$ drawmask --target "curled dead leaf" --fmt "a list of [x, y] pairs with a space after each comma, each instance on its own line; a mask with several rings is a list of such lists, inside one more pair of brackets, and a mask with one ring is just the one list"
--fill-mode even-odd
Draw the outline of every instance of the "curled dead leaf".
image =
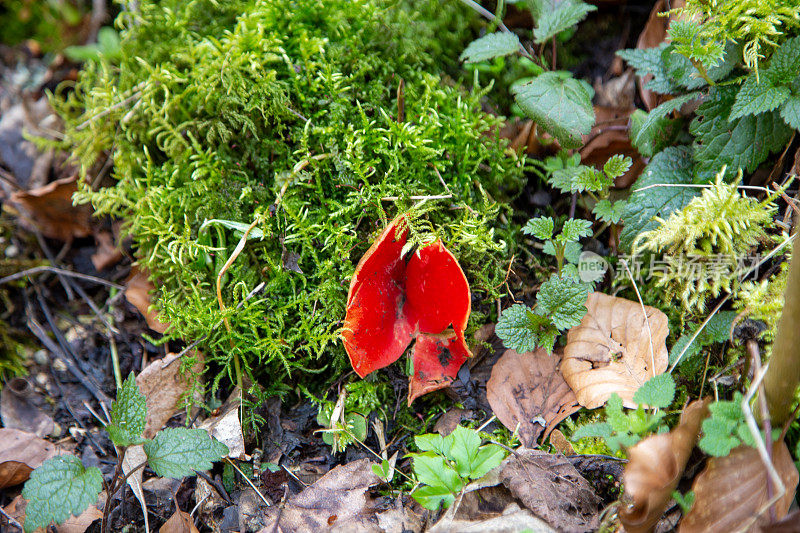
[[164, 333], [169, 325], [159, 321], [157, 313], [151, 309], [151, 304], [150, 293], [156, 288], [149, 280], [149, 274], [146, 270], [135, 267], [131, 271], [130, 275], [126, 281], [126, 288], [125, 297], [144, 317], [149, 328], [159, 333]]
[[579, 325], [569, 330], [561, 368], [564, 378], [575, 393], [578, 402], [586, 408], [593, 409], [601, 406], [614, 393], [618, 393], [626, 407], [634, 408], [633, 395], [649, 378], [662, 373], [666, 370], [668, 361], [666, 339], [669, 332], [667, 316], [656, 308], [645, 306], [643, 312], [641, 304], [621, 298], [594, 292], [588, 296], [586, 306], [588, 311]]
[[530, 448], [535, 447], [540, 435], [546, 438], [559, 422], [580, 409], [574, 394], [558, 370], [559, 358], [556, 354], [548, 355], [544, 349], [538, 347], [537, 351], [520, 354], [513, 350], [506, 350], [493, 367], [491, 376], [486, 386], [487, 399], [498, 419], [511, 431], [517, 430], [522, 444]]
[[[754, 525], [753, 519], [767, 500], [767, 471], [756, 449], [748, 446], [739, 446], [726, 456], [711, 458], [703, 471], [694, 481], [695, 503], [680, 525], [679, 532], [686, 533], [713, 531], [738, 531], [751, 525], [748, 530], [753, 531], [756, 525], [768, 522], [769, 513], [764, 513]], [[786, 488], [786, 494], [775, 503], [776, 516], [778, 520], [786, 515], [795, 496], [795, 491], [798, 484], [798, 471], [784, 441], [774, 443], [772, 457], [774, 466]]]
[[199, 533], [199, 530], [195, 526], [191, 516], [187, 513], [177, 508], [175, 512], [159, 529], [159, 533]]
[[176, 354], [169, 354], [164, 358], [151, 362], [136, 378], [136, 383], [146, 400], [147, 414], [144, 438], [152, 438], [181, 407], [183, 401], [192, 384], [192, 374], [197, 376], [202, 372], [204, 367], [202, 353], [194, 351], [189, 354], [194, 357], [196, 362], [187, 373], [180, 373], [181, 364]]
[[65, 241], [88, 236], [92, 233], [91, 218], [91, 208], [87, 205], [77, 206], [73, 205], [72, 196], [77, 190], [76, 176], [57, 180], [38, 188], [27, 191], [19, 191], [11, 194], [11, 202], [16, 205], [25, 216], [23, 220], [37, 228], [46, 237]]
[[702, 421], [708, 416], [707, 400], [698, 400], [688, 405], [681, 416], [679, 425], [666, 434], [653, 435], [641, 441], [628, 450], [628, 460], [624, 473], [625, 497], [633, 503], [619, 511], [620, 521], [628, 533], [650, 532], [661, 517], [678, 483], [697, 440]]

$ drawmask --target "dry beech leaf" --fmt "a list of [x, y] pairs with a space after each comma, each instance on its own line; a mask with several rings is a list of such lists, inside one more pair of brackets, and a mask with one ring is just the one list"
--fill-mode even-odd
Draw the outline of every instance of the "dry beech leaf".
[[181, 407], [183, 400], [191, 385], [191, 373], [198, 375], [203, 371], [203, 356], [198, 352], [192, 352], [191, 355], [196, 358], [196, 363], [190, 370], [183, 374], [180, 371], [181, 364], [176, 354], [169, 354], [164, 358], [151, 362], [136, 378], [136, 384], [146, 399], [147, 409], [147, 416], [144, 434], [144, 438], [152, 438]]
[[141, 468], [129, 475], [132, 470], [147, 460], [147, 458], [142, 445], [135, 445], [127, 447], [122, 463], [122, 468], [123, 474], [127, 476], [127, 483], [140, 504], [145, 524], [145, 531], [150, 531], [149, 526], [148, 512], [142, 485], [143, 470], [145, 469]]
[[534, 531], [538, 533], [556, 533], [553, 529], [546, 523], [526, 509], [522, 509], [516, 504], [512, 502], [500, 515], [488, 516], [482, 519], [470, 520], [453, 520], [444, 518], [427, 531], [431, 533], [470, 533]]
[[624, 472], [625, 497], [632, 501], [631, 505], [622, 508], [618, 514], [627, 533], [650, 532], [661, 517], [682, 475], [687, 462], [697, 440], [702, 421], [708, 416], [707, 400], [697, 400], [687, 406], [681, 416], [679, 424], [668, 433], [651, 436], [641, 441], [627, 451], [629, 460]]
[[45, 460], [55, 456], [58, 452], [53, 444], [33, 434], [10, 428], [0, 428], [0, 490], [24, 483], [29, 478], [31, 471], [41, 465]]
[[149, 328], [159, 333], [164, 333], [169, 325], [160, 322], [155, 311], [151, 309], [151, 305], [150, 292], [155, 290], [155, 286], [149, 281], [149, 274], [147, 270], [134, 267], [131, 271], [130, 275], [126, 281], [126, 288], [125, 297], [144, 317]]
[[159, 533], [199, 533], [199, 530], [195, 526], [189, 513], [177, 509], [175, 513], [164, 523], [159, 530]]
[[573, 390], [579, 403], [586, 408], [592, 409], [602, 406], [613, 393], [618, 393], [626, 407], [635, 408], [637, 404], [632, 399], [633, 395], [649, 378], [662, 373], [666, 370], [668, 361], [666, 339], [669, 332], [667, 316], [659, 310], [645, 305], [646, 318], [640, 303], [594, 292], [588, 296], [586, 305], [588, 312], [579, 325], [569, 330], [561, 370], [566, 381]]
[[371, 469], [372, 462], [367, 459], [360, 459], [335, 468], [323, 476], [312, 485], [288, 499], [282, 511], [276, 506], [269, 507], [264, 518], [265, 526], [259, 533], [280, 533], [314, 531], [375, 531], [375, 525], [370, 521], [374, 511], [368, 492], [368, 488], [381, 482]]
[[28, 221], [37, 227], [45, 237], [66, 241], [76, 238], [86, 237], [92, 234], [91, 219], [91, 208], [87, 205], [73, 206], [72, 196], [77, 190], [76, 180], [77, 176], [54, 181], [42, 187], [26, 191], [16, 192], [11, 195], [11, 202], [18, 206], [25, 214]]
[[494, 366], [486, 387], [487, 400], [498, 419], [511, 431], [517, 430], [523, 446], [534, 448], [540, 436], [546, 438], [559, 422], [580, 409], [574, 394], [559, 371], [559, 357], [555, 354], [549, 355], [541, 347], [535, 351], [520, 354], [513, 350], [506, 350]]
[[[711, 458], [702, 473], [695, 479], [692, 489], [695, 493], [695, 501], [688, 515], [681, 522], [678, 532], [687, 533], [714, 531], [738, 531], [752, 520], [767, 500], [766, 489], [767, 472], [756, 448], [741, 446], [731, 451], [728, 456]], [[776, 470], [786, 487], [786, 494], [774, 504], [777, 520], [786, 515], [793, 500], [798, 482], [798, 473], [785, 442], [781, 441], [773, 445], [772, 459]], [[767, 523], [770, 513], [764, 512], [759, 519], [758, 524]], [[747, 531], [755, 531], [757, 525], [753, 525]]]
[[121, 249], [116, 245], [114, 235], [108, 231], [101, 231], [95, 234], [96, 248], [95, 253], [91, 255], [91, 260], [95, 268], [98, 272], [102, 271], [115, 265], [121, 261], [124, 256]]
[[243, 433], [240, 421], [239, 412], [241, 394], [240, 389], [236, 388], [229, 398], [221, 412], [218, 416], [211, 417], [205, 420], [199, 427], [208, 431], [210, 435], [228, 446], [229, 452], [228, 457], [236, 459], [245, 459], [245, 447]]
[[[53, 528], [49, 529], [58, 533], [84, 533], [93, 523], [102, 518], [103, 514], [95, 505], [90, 505], [87, 509], [77, 517], [72, 515], [64, 522]], [[25, 511], [28, 502], [21, 495], [17, 495], [4, 509], [5, 513], [23, 525], [25, 518]], [[106, 496], [106, 492], [101, 492], [98, 499], [99, 502], [105, 501]], [[41, 529], [36, 529], [37, 533], [44, 531]]]

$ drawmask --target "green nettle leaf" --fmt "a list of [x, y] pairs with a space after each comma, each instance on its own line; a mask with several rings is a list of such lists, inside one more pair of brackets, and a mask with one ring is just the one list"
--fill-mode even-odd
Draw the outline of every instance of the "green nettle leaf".
[[112, 402], [111, 415], [111, 422], [106, 428], [113, 443], [118, 446], [129, 446], [143, 442], [142, 435], [146, 422], [146, 398], [139, 390], [132, 371], [118, 391], [116, 401]]
[[683, 187], [654, 187], [644, 190], [640, 190], [658, 184], [691, 184], [693, 180], [691, 151], [685, 147], [670, 147], [655, 155], [632, 187], [633, 192], [629, 198], [622, 215], [623, 229], [620, 235], [620, 246], [628, 251], [639, 233], [652, 230], [660, 225], [653, 217], [667, 219], [674, 210], [683, 208], [691, 199], [699, 194], [698, 189]]
[[607, 439], [613, 434], [613, 429], [609, 423], [605, 422], [595, 422], [578, 427], [572, 435], [571, 440], [573, 441], [577, 441], [583, 438], [589, 438], [591, 437]]
[[455, 494], [445, 487], [441, 486], [421, 486], [411, 493], [411, 496], [424, 508], [435, 512], [441, 508], [448, 508], [455, 502]]
[[780, 116], [790, 127], [796, 130], [800, 130], [800, 96], [793, 95], [785, 101], [780, 110]]
[[628, 156], [624, 156], [620, 154], [616, 154], [610, 158], [605, 164], [602, 171], [612, 180], [613, 180], [625, 174], [629, 170], [632, 165], [632, 159]]
[[533, 314], [528, 306], [521, 304], [516, 304], [503, 311], [496, 325], [496, 333], [503, 343], [506, 348], [512, 349], [520, 353], [534, 350], [537, 342], [537, 336], [535, 331], [531, 326], [531, 321], [529, 317]]
[[576, 326], [580, 323], [587, 311], [585, 305], [589, 289], [588, 285], [569, 280], [563, 279], [556, 275], [552, 275], [549, 280], [542, 284], [537, 295], [537, 314], [548, 317], [557, 328], [563, 330]]
[[587, 4], [579, 0], [565, 0], [561, 1], [553, 0], [535, 0], [539, 5], [537, 10], [540, 15], [536, 18], [537, 26], [534, 30], [534, 37], [537, 44], [543, 43], [559, 33], [576, 25], [584, 19], [585, 19], [588, 13], [597, 10], [596, 6]]
[[653, 76], [644, 86], [647, 89], [660, 94], [672, 94], [679, 89], [672, 79], [667, 67], [667, 63], [664, 58], [669, 58], [672, 53], [672, 47], [667, 43], [661, 43], [658, 47], [642, 49], [627, 49], [618, 51], [616, 54], [626, 61], [630, 66], [634, 68], [638, 76], [642, 78], [649, 74]]
[[613, 393], [606, 402], [604, 409], [607, 421], [615, 432], [620, 433], [625, 433], [629, 431], [630, 427], [630, 421], [623, 411], [623, 402], [621, 398], [617, 393]]
[[700, 92], [692, 92], [685, 95], [680, 96], [667, 101], [661, 104], [649, 112], [646, 119], [637, 128], [635, 135], [631, 134], [632, 142], [637, 145], [646, 143], [647, 139], [655, 137], [659, 133], [656, 129], [663, 125], [663, 120], [675, 111], [679, 110], [685, 104], [700, 97]]
[[47, 460], [32, 472], [22, 491], [22, 497], [28, 500], [24, 525], [25, 532], [29, 533], [38, 528], [45, 528], [52, 523], [60, 524], [67, 520], [70, 515], [78, 516], [92, 504], [96, 502], [102, 487], [102, 473], [97, 467], [91, 467], [86, 469], [77, 457], [70, 455], [62, 455]]
[[578, 148], [582, 145], [581, 135], [589, 133], [595, 121], [594, 112], [591, 101], [594, 91], [586, 82], [572, 78], [568, 72], [545, 72], [531, 81], [511, 88], [516, 101], [522, 110], [539, 125], [557, 138], [564, 149]]
[[558, 240], [562, 242], [576, 242], [582, 237], [588, 236], [592, 234], [591, 228], [592, 224], [590, 221], [582, 219], [569, 219], [564, 224]]
[[515, 35], [511, 33], [501, 32], [494, 32], [472, 41], [462, 53], [460, 59], [466, 63], [475, 63], [515, 53], [519, 49], [520, 43], [519, 38]]
[[781, 84], [788, 85], [794, 81], [800, 72], [800, 37], [793, 37], [782, 44], [772, 55], [769, 66], [764, 73], [764, 76], [769, 77], [774, 84]]
[[735, 428], [735, 423], [722, 419], [717, 418], [712, 416], [703, 421], [702, 426], [703, 435], [698, 444], [701, 450], [710, 455], [719, 457], [728, 455], [733, 448], [737, 447], [740, 443], [739, 439], [730, 434]]
[[194, 475], [196, 471], [208, 470], [212, 467], [212, 463], [221, 460], [229, 453], [228, 447], [210, 436], [205, 430], [199, 429], [177, 428], [168, 428], [159, 432], [153, 440], [144, 443], [144, 449], [150, 468], [159, 476], [179, 479], [188, 476]]
[[455, 463], [458, 474], [462, 477], [468, 477], [472, 470], [472, 465], [481, 444], [481, 439], [477, 432], [466, 428], [462, 426], [458, 426], [450, 435], [452, 439], [452, 445], [446, 454], [448, 458], [452, 459]]
[[499, 466], [505, 458], [506, 454], [505, 450], [498, 446], [493, 444], [487, 444], [479, 449], [472, 462], [469, 477], [473, 479], [478, 479], [483, 477], [490, 471]]
[[774, 81], [767, 71], [758, 78], [755, 73], [749, 75], [738, 92], [729, 117], [730, 121], [749, 115], [754, 115], [775, 109], [785, 102], [791, 94], [789, 87], [782, 85], [775, 85]]
[[675, 343], [669, 353], [669, 359], [668, 361], [670, 365], [674, 364], [680, 356], [682, 362], [688, 361], [700, 352], [702, 345], [696, 338], [689, 346], [689, 343], [692, 337], [691, 333], [680, 337]]
[[529, 220], [522, 231], [526, 234], [541, 240], [547, 240], [552, 238], [554, 229], [554, 220], [550, 217], [538, 217]]
[[652, 377], [641, 386], [633, 395], [633, 401], [639, 404], [643, 404], [653, 408], [665, 408], [669, 406], [674, 399], [675, 393], [675, 382], [670, 373], [665, 373]]
[[424, 452], [426, 453], [412, 455], [414, 471], [419, 482], [434, 487], [441, 487], [446, 489], [452, 493], [457, 493], [463, 486], [463, 481], [456, 471], [449, 465], [445, 461], [442, 457], [432, 452]]
[[701, 334], [704, 338], [703, 342], [707, 344], [725, 342], [729, 340], [731, 326], [738, 313], [735, 311], [722, 311], [713, 315], [709, 320]]
[[736, 98], [737, 88], [716, 86], [711, 89], [707, 98], [697, 109], [697, 116], [690, 125], [690, 131], [695, 137], [695, 145], [694, 158], [697, 163], [697, 174], [703, 181], [711, 181], [723, 166], [727, 167], [728, 176], [735, 176], [739, 169], [749, 173], [753, 172], [770, 154], [783, 148], [791, 135], [791, 130], [783, 121], [775, 110], [755, 115], [748, 115], [733, 121], [728, 120]]

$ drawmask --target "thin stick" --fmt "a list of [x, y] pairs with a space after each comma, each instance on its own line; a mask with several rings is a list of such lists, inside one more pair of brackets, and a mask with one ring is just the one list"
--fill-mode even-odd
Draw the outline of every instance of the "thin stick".
[[241, 475], [251, 488], [252, 488], [267, 507], [270, 507], [271, 505], [247, 476], [239, 468], [229, 457], [224, 458], [235, 470], [241, 474]]
[[[764, 392], [763, 384], [759, 384], [759, 389], [758, 400], [761, 419], [765, 434], [764, 438], [767, 455], [772, 464], [772, 432], [770, 416]], [[761, 357], [757, 340], [749, 339], [746, 344], [747, 349], [751, 357], [754, 371], [756, 375], [761, 373]], [[767, 478], [766, 488], [767, 492], [767, 499], [771, 498], [773, 490], [771, 480]], [[775, 507], [770, 505], [770, 518], [773, 523], [776, 520]]]
[[656, 375], [654, 360], [654, 348], [651, 329], [648, 316], [636, 282], [629, 268], [626, 260], [620, 259], [630, 278], [641, 307], [645, 320], [647, 326], [651, 360], [651, 369], [653, 377]]
[[21, 524], [8, 514], [5, 511], [1, 506], [0, 508], [0, 515], [1, 515], [6, 519], [9, 524], [10, 525], [16, 527], [21, 531], [23, 531], [23, 528]]
[[700, 334], [710, 321], [713, 316], [720, 310], [722, 306], [730, 297], [730, 295], [726, 295], [717, 305], [692, 336], [687, 344], [681, 352], [667, 373], [672, 373], [692, 344]]
[[[476, 2], [472, 0], [460, 0], [461, 2], [470, 7], [485, 18], [494, 23], [505, 33], [514, 35], [499, 18]], [[519, 44], [519, 50], [521, 54], [530, 59], [534, 59], [531, 55], [520, 42]]]
[[[451, 194], [446, 194], [444, 195], [435, 195], [413, 196], [404, 197], [404, 198], [417, 201], [420, 200], [428, 200], [449, 199], [454, 196]], [[386, 202], [392, 202], [397, 201], [402, 198], [398, 196], [388, 196], [380, 199]]]
[[119, 290], [125, 290], [124, 286], [114, 283], [98, 277], [83, 274], [52, 266], [38, 266], [1, 278], [0, 279], [0, 285], [21, 279], [25, 277], [46, 272], [53, 273], [93, 282], [115, 288]]

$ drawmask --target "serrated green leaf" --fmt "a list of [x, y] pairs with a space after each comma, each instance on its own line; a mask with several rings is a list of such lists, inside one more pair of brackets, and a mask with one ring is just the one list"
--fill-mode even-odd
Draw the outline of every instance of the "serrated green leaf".
[[529, 82], [512, 88], [516, 101], [525, 114], [531, 118], [545, 130], [553, 135], [565, 149], [578, 148], [582, 145], [581, 135], [589, 133], [595, 121], [594, 111], [591, 102], [594, 90], [585, 82], [572, 78], [569, 73], [557, 72], [545, 72]]
[[617, 393], [613, 393], [606, 402], [604, 409], [607, 421], [616, 433], [623, 433], [628, 432], [630, 424], [628, 418], [623, 411], [623, 402], [621, 398]]
[[606, 439], [606, 443], [612, 451], [618, 451], [623, 448], [629, 448], [633, 446], [641, 440], [641, 436], [629, 433], [621, 433], [612, 436]]
[[762, 76], [769, 78], [771, 83], [777, 85], [788, 85], [794, 81], [800, 73], [800, 37], [793, 37], [784, 42], [781, 46], [776, 49], [772, 56], [768, 67]]
[[629, 198], [622, 215], [623, 229], [620, 235], [620, 246], [625, 250], [630, 250], [632, 244], [640, 232], [654, 230], [659, 224], [653, 217], [667, 219], [674, 210], [683, 208], [691, 199], [699, 194], [697, 189], [684, 187], [654, 187], [644, 190], [639, 190], [658, 184], [692, 184], [692, 162], [691, 151], [685, 147], [670, 147], [655, 155], [632, 187], [633, 192]]
[[502, 340], [505, 347], [521, 353], [534, 350], [536, 346], [537, 339], [537, 335], [531, 324], [529, 316], [531, 310], [528, 306], [521, 304], [516, 304], [503, 311], [496, 325], [496, 334]]
[[530, 219], [522, 230], [526, 234], [541, 240], [547, 240], [552, 238], [554, 229], [554, 220], [550, 217], [535, 217], [537, 218]]
[[568, 219], [564, 224], [561, 232], [557, 239], [564, 243], [578, 241], [581, 237], [585, 237], [592, 234], [591, 228], [592, 224], [590, 221], [582, 219]]
[[554, 275], [550, 279], [542, 284], [537, 295], [537, 314], [549, 318], [558, 329], [563, 330], [576, 326], [580, 323], [587, 311], [585, 305], [589, 290], [587, 285], [566, 280]]
[[443, 437], [438, 434], [422, 434], [414, 437], [415, 444], [420, 452], [432, 451], [442, 455], [446, 455], [445, 450], [445, 442]]
[[738, 446], [740, 442], [738, 438], [734, 437], [730, 434], [733, 429], [730, 424], [723, 420], [711, 417], [704, 420], [702, 424], [703, 435], [698, 444], [701, 450], [710, 455], [719, 457], [728, 455], [732, 449]]
[[646, 143], [647, 139], [652, 139], [659, 133], [654, 129], [659, 126], [662, 120], [675, 111], [680, 109], [685, 104], [700, 97], [700, 92], [693, 92], [669, 100], [661, 104], [648, 113], [646, 118], [642, 124], [637, 127], [636, 135], [631, 136], [633, 143], [637, 145]]
[[612, 180], [613, 180], [625, 174], [629, 170], [632, 165], [632, 160], [629, 156], [625, 156], [620, 154], [617, 154], [610, 157], [603, 167], [603, 172]]
[[652, 377], [645, 382], [633, 395], [633, 401], [638, 404], [642, 404], [652, 408], [665, 408], [669, 406], [674, 399], [675, 393], [675, 382], [670, 373], [664, 373]]
[[410, 494], [423, 508], [433, 511], [437, 511], [441, 508], [448, 508], [455, 502], [455, 494], [445, 487], [439, 486], [420, 486]]
[[613, 203], [609, 199], [604, 199], [597, 202], [591, 212], [601, 221], [616, 224], [619, 222], [624, 211], [627, 202], [624, 200], [619, 200]]
[[534, 37], [537, 44], [543, 43], [552, 37], [584, 20], [589, 12], [596, 11], [597, 7], [592, 5], [587, 4], [579, 0], [564, 0], [560, 1], [552, 0], [539, 0], [542, 5], [539, 9], [540, 16], [536, 20], [538, 25], [534, 30]]
[[420, 454], [412, 454], [414, 471], [419, 482], [434, 487], [441, 487], [446, 489], [452, 493], [457, 493], [463, 486], [463, 482], [456, 471], [449, 465], [445, 461], [442, 457], [432, 452], [427, 452]]
[[564, 259], [568, 262], [573, 264], [577, 264], [580, 259], [580, 255], [583, 251], [580, 243], [571, 241], [564, 243]]
[[728, 342], [730, 336], [730, 332], [731, 326], [738, 313], [734, 311], [720, 311], [712, 316], [709, 320], [701, 334], [704, 344]]
[[132, 371], [117, 392], [117, 400], [112, 403], [111, 412], [111, 422], [106, 428], [113, 443], [118, 446], [128, 446], [138, 444], [144, 441], [141, 436], [145, 428], [147, 410], [145, 397], [139, 390]]
[[481, 444], [481, 439], [477, 432], [459, 425], [449, 436], [453, 443], [445, 455], [455, 462], [456, 470], [461, 477], [468, 477], [472, 469], [472, 464], [475, 457]]
[[580, 439], [593, 437], [606, 439], [613, 434], [613, 430], [610, 424], [606, 422], [595, 422], [578, 427], [572, 435], [571, 439], [574, 443]]
[[505, 458], [506, 452], [500, 447], [494, 444], [488, 444], [480, 447], [472, 462], [471, 469], [469, 476], [472, 479], [478, 479], [483, 477], [490, 471], [499, 466]]
[[78, 516], [96, 501], [102, 488], [102, 472], [96, 467], [85, 468], [79, 459], [72, 455], [61, 455], [46, 460], [32, 472], [22, 491], [22, 495], [28, 502], [25, 515], [24, 530], [28, 533], [38, 528], [45, 528], [52, 523], [60, 524], [67, 520], [70, 515]]
[[551, 185], [565, 193], [581, 193], [588, 190], [594, 192], [605, 190], [613, 183], [613, 179], [610, 179], [601, 172], [592, 167], [583, 165], [572, 167], [568, 167], [553, 171], [548, 179]]
[[515, 35], [511, 33], [501, 32], [494, 32], [472, 41], [462, 53], [459, 59], [466, 63], [475, 63], [515, 53], [519, 49], [520, 43], [519, 38]]
[[159, 432], [154, 439], [144, 443], [144, 449], [150, 468], [159, 476], [179, 479], [188, 476], [194, 475], [196, 471], [202, 471], [210, 469], [213, 463], [222, 459], [229, 453], [228, 447], [210, 436], [205, 430], [199, 429], [175, 428], [168, 428]]
[[737, 392], [732, 401], [722, 400], [714, 402], [709, 405], [709, 410], [712, 418], [723, 421], [729, 421], [731, 424], [727, 431], [731, 431], [732, 427], [744, 420], [744, 414], [741, 407], [742, 394]]
[[784, 122], [792, 128], [796, 130], [800, 130], [800, 96], [792, 95], [785, 101], [780, 110], [780, 115]]
[[697, 110], [697, 116], [690, 125], [690, 132], [695, 136], [694, 157], [697, 164], [697, 174], [700, 179], [707, 182], [711, 181], [723, 167], [727, 167], [727, 176], [735, 176], [740, 168], [747, 173], [753, 172], [770, 154], [783, 148], [791, 134], [791, 130], [783, 121], [775, 110], [765, 112], [755, 116], [749, 115], [732, 121], [728, 120], [736, 98], [737, 88], [717, 86], [711, 89], [708, 96]]
[[654, 92], [661, 94], [671, 94], [677, 91], [678, 87], [672, 79], [667, 69], [667, 64], [664, 58], [669, 58], [672, 53], [672, 47], [667, 43], [661, 43], [658, 47], [642, 49], [627, 49], [618, 51], [617, 55], [624, 59], [631, 66], [635, 69], [637, 76], [643, 78], [649, 74], [653, 77], [645, 84], [645, 88]]
[[642, 129], [650, 114], [638, 109], [631, 114], [630, 121], [630, 131], [629, 135], [633, 145], [640, 154], [645, 157], [652, 157], [665, 148], [674, 144], [677, 136], [680, 132], [684, 121], [681, 118], [673, 119], [662, 117], [654, 120], [652, 126], [649, 126], [646, 132], [642, 135]]
[[684, 362], [688, 361], [699, 353], [702, 347], [701, 343], [696, 339], [690, 345], [689, 342], [692, 338], [693, 334], [688, 334], [680, 337], [675, 343], [669, 353], [668, 363], [671, 365], [681, 357], [681, 361]]
[[788, 99], [791, 93], [789, 86], [775, 85], [772, 77], [765, 73], [759, 77], [753, 72], [747, 78], [738, 92], [729, 117], [730, 121], [749, 115], [755, 115], [778, 108], [782, 104]]

